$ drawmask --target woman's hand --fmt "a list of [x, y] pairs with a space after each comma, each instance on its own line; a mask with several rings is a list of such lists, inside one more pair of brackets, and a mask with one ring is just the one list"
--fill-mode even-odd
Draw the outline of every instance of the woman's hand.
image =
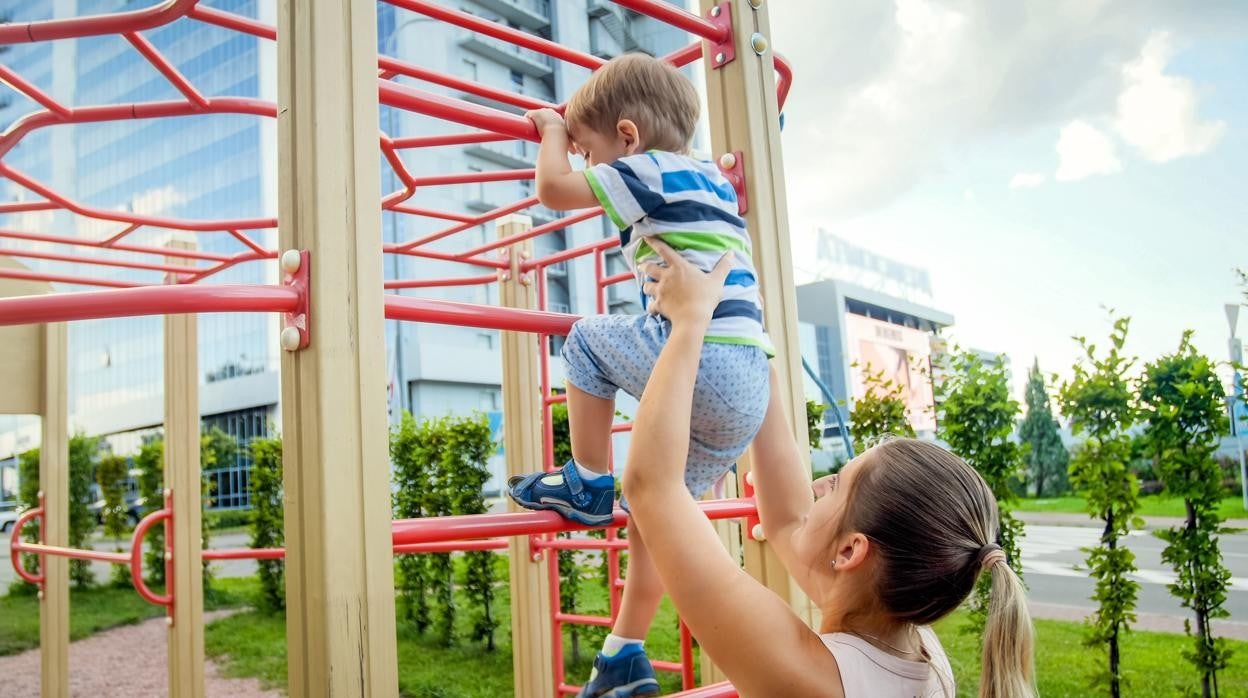
[[725, 253], [711, 272], [703, 272], [657, 238], [647, 238], [646, 242], [661, 256], [666, 266], [647, 261], [640, 269], [646, 277], [652, 279], [643, 285], [643, 292], [654, 299], [648, 308], [648, 312], [662, 315], [670, 320], [674, 326], [708, 324], [715, 309], [721, 299], [725, 280], [732, 266], [732, 253]]

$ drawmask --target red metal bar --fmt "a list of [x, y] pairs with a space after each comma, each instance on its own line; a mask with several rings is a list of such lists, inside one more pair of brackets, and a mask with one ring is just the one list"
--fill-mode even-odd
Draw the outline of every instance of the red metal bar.
[[[165, 507], [147, 515], [137, 524], [133, 533], [129, 560], [132, 583], [140, 597], [152, 604], [172, 608], [173, 571], [167, 554], [166, 557], [166, 593], [160, 596], [149, 589], [142, 577], [143, 565], [143, 542], [150, 527], [159, 521], [172, 521], [172, 512], [168, 495], [166, 496]], [[166, 546], [171, 539], [169, 524], [166, 523]]]
[[292, 312], [299, 306], [300, 296], [295, 290], [282, 286], [232, 284], [207, 286], [157, 286], [103, 291], [68, 293], [0, 299], [0, 326], [120, 317], [194, 313], [253, 312]]
[[391, 4], [420, 14], [528, 49], [593, 70], [605, 63], [603, 59], [571, 49], [547, 39], [480, 18], [468, 13], [441, 6], [425, 0], [387, 0]]
[[398, 289], [421, 288], [454, 287], [486, 284], [498, 281], [497, 273], [477, 276], [454, 278], [414, 279], [402, 280], [392, 280], [384, 282], [384, 288], [388, 290]]
[[[408, 242], [383, 246], [383, 251], [404, 252], [441, 239], [527, 208], [538, 203], [536, 196], [523, 199], [517, 202], [496, 208], [482, 214], [469, 223], [460, 224], [425, 236]], [[453, 255], [450, 259], [458, 259]]]
[[[189, 259], [217, 261], [228, 261], [232, 258], [228, 255], [192, 250], [131, 245], [107, 245], [108, 249]], [[100, 248], [105, 246], [103, 241], [92, 241], [74, 237], [50, 235], [0, 229], [0, 238], [7, 238], [67, 245]]]
[[286, 552], [284, 548], [242, 548], [240, 549], [215, 549], [202, 551], [202, 559], [211, 561], [252, 559], [257, 560], [276, 560], [285, 558]]
[[[125, 289], [144, 287], [142, 283], [111, 279], [53, 274], [16, 268], [12, 269], [0, 269], [0, 277], [55, 283], [105, 287]], [[3, 315], [3, 305], [0, 305], [0, 316]], [[7, 303], [6, 299], [0, 299], [0, 304]]]
[[[435, 299], [427, 299], [393, 295], [385, 295], [385, 316], [390, 319], [491, 329], [566, 335], [579, 316], [567, 314], [507, 308]], [[3, 311], [5, 301], [0, 300], [0, 325], [4, 324]]]
[[124, 228], [120, 231], [104, 240], [101, 244], [102, 247], [110, 247], [125, 237], [142, 227], [140, 223], [132, 223]]
[[554, 615], [560, 623], [568, 623], [610, 628], [613, 620], [609, 617], [558, 612]]
[[682, 619], [679, 623], [680, 651], [680, 671], [682, 679], [682, 688], [688, 690], [695, 687], [695, 682], [693, 670], [693, 659], [692, 636], [688, 627]]
[[44, 201], [37, 202], [12, 202], [0, 203], [0, 214], [50, 210], [56, 210], [62, 208], [55, 203]]
[[493, 241], [473, 248], [460, 254], [461, 256], [472, 257], [547, 234], [596, 217], [602, 214], [602, 208], [593, 208], [534, 227], [527, 231]]
[[198, 0], [167, 0], [161, 3], [141, 10], [62, 19], [53, 19], [17, 24], [0, 25], [0, 44], [26, 43], [71, 38], [147, 30], [167, 24], [187, 14]]
[[738, 694], [729, 682], [722, 682], [690, 690], [672, 694], [673, 698], [677, 697], [690, 698], [738, 698]]
[[422, 217], [433, 218], [461, 223], [468, 223], [475, 220], [475, 216], [424, 208], [413, 207], [398, 203], [395, 203], [386, 207], [386, 208], [395, 212]]
[[424, 249], [398, 250], [399, 245], [389, 244], [383, 246], [383, 253], [392, 254], [403, 254], [409, 256], [443, 261], [494, 269], [508, 269], [509, 265], [502, 260], [477, 258], [469, 259], [460, 259], [450, 253], [445, 253]]
[[123, 35], [133, 47], [180, 92], [189, 100], [202, 109], [208, 108], [209, 102], [205, 96], [196, 89], [176, 67], [161, 54], [147, 39], [137, 32], [128, 32]]
[[426, 186], [455, 185], [473, 183], [483, 183], [507, 181], [520, 181], [533, 180], [535, 176], [535, 169], [527, 169], [503, 170], [493, 170], [424, 176], [412, 179], [416, 187]]
[[54, 546], [35, 543], [27, 543], [23, 542], [18, 545], [17, 552], [22, 553], [43, 555], [82, 560], [89, 560], [117, 564], [128, 564], [130, 558], [127, 553], [120, 553]]
[[600, 539], [550, 539], [535, 542], [533, 546], [542, 549], [565, 550], [622, 550], [627, 549], [627, 540], [616, 540], [612, 541]]
[[793, 72], [791, 63], [779, 53], [773, 53], [775, 70], [777, 71], [777, 94], [778, 108], [782, 110], [787, 100], [788, 95], [792, 85], [793, 77]]
[[390, 80], [395, 75], [403, 75], [453, 89], [469, 93], [495, 101], [528, 110], [544, 108], [558, 108], [558, 105], [538, 99], [521, 95], [435, 71], [416, 65], [385, 56], [380, 56], [378, 63]]
[[[0, 81], [7, 84], [14, 89], [28, 97], [63, 119], [72, 118], [72, 110], [62, 105], [51, 96], [20, 76], [17, 72], [0, 63]], [[0, 32], [3, 32], [5, 25], [0, 25]]]
[[561, 404], [567, 402], [567, 394], [559, 394], [557, 395], [551, 395], [544, 399], [547, 405]]
[[33, 574], [27, 571], [22, 564], [20, 557], [24, 543], [21, 539], [22, 532], [27, 523], [38, 516], [41, 520], [41, 533], [40, 537], [42, 540], [42, 517], [44, 512], [41, 499], [41, 505], [23, 512], [14, 523], [10, 536], [10, 559], [16, 573], [22, 580], [28, 583], [42, 587], [44, 581], [42, 556], [39, 560], [39, 574]]
[[276, 40], [276, 27], [235, 14], [201, 5], [196, 5], [186, 14], [191, 18], [209, 24], [274, 41]]
[[731, 33], [703, 18], [685, 11], [677, 5], [659, 0], [614, 0], [615, 4], [659, 20], [663, 22], [715, 43], [728, 42]]
[[[392, 524], [392, 544], [397, 545], [501, 537], [513, 537], [594, 529], [564, 519], [555, 512], [545, 511], [525, 511], [519, 512], [395, 520]], [[757, 511], [753, 500], [738, 498], [697, 502], [699, 507], [709, 520], [744, 518]], [[627, 514], [621, 509], [616, 509], [611, 526], [619, 528], [627, 523]]]
[[626, 281], [633, 280], [636, 278], [633, 272], [629, 271], [625, 271], [601, 279], [598, 283], [600, 288], [605, 288], [605, 287], [621, 283]]
[[488, 132], [473, 132], [469, 133], [428, 136], [395, 137], [391, 140], [396, 149], [407, 149], [459, 145], [463, 145], [514, 140], [514, 138], [500, 134]]
[[457, 99], [444, 96], [388, 81], [379, 80], [379, 100], [383, 104], [507, 136], [511, 138], [539, 142], [540, 137], [533, 123], [523, 116]]
[[539, 266], [546, 267], [560, 262], [567, 261], [607, 249], [613, 248], [619, 245], [619, 238], [611, 237], [568, 249], [543, 257], [526, 262], [521, 267], [526, 271], [530, 271]]
[[[256, 253], [266, 256], [274, 253], [265, 249], [246, 235], [237, 230], [231, 229], [226, 232]], [[226, 262], [231, 260], [222, 260]]]
[[481, 540], [455, 541], [401, 545], [392, 546], [394, 554], [417, 554], [507, 550], [510, 542], [502, 538]]
[[[549, 602], [551, 611], [552, 663], [552, 672], [553, 682], [557, 685], [562, 686], [566, 680], [563, 651], [563, 618], [567, 616], [562, 611], [560, 586], [561, 582], [558, 567], [558, 555], [546, 554], [546, 561], [547, 565]], [[531, 537], [531, 543], [535, 537]]]
[[0, 248], [0, 256], [27, 258], [105, 266], [171, 273], [185, 273], [195, 271], [194, 267], [180, 266], [127, 261], [128, 260], [107, 259], [82, 255], [72, 255], [11, 248]]

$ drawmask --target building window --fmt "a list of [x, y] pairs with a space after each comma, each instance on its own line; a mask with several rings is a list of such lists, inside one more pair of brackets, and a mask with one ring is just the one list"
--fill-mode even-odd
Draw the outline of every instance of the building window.
[[463, 77], [474, 82], [478, 81], [478, 66], [475, 60], [463, 59], [462, 66]]

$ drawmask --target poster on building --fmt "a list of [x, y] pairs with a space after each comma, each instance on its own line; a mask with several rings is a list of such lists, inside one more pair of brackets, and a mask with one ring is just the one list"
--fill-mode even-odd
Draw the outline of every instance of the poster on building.
[[936, 424], [934, 409], [934, 396], [930, 375], [930, 336], [928, 332], [854, 314], [846, 314], [845, 326], [847, 343], [852, 369], [853, 396], [856, 400], [866, 395], [865, 372], [882, 373], [884, 378], [902, 386], [902, 395], [906, 402], [909, 421], [918, 434], [935, 432]]

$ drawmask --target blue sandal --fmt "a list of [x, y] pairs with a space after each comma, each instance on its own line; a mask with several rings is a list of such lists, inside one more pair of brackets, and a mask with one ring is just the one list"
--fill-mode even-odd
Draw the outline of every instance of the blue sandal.
[[603, 475], [591, 480], [584, 480], [573, 462], [569, 461], [559, 472], [548, 473], [544, 472], [512, 477], [509, 481], [508, 495], [519, 505], [530, 510], [554, 510], [567, 519], [589, 526], [602, 526], [610, 524], [614, 517], [614, 476]]

